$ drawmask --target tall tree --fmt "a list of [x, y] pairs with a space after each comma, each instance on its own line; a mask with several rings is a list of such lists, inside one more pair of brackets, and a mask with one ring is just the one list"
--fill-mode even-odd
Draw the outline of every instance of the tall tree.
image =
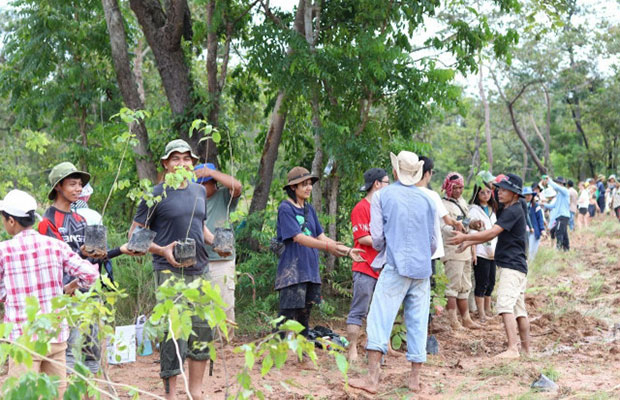
[[[129, 108], [133, 110], [139, 110], [144, 109], [144, 99], [140, 96], [136, 79], [130, 65], [130, 61], [127, 46], [126, 37], [122, 14], [117, 0], [102, 0], [103, 9], [108, 29], [110, 40], [111, 53], [118, 84], [124, 101]], [[153, 155], [150, 149], [148, 134], [144, 121], [141, 120], [132, 124], [131, 130], [137, 139], [137, 143], [134, 147], [136, 167], [139, 179], [148, 179], [155, 183], [157, 176], [157, 170], [153, 160]]]

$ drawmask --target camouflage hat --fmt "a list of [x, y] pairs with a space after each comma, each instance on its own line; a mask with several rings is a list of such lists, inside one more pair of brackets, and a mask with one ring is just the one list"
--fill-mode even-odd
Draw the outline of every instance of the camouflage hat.
[[197, 160], [200, 158], [194, 154], [189, 144], [185, 141], [181, 139], [171, 140], [166, 146], [165, 149], [165, 154], [161, 158], [162, 161], [168, 159], [170, 155], [174, 152], [184, 153], [188, 151], [193, 159]]
[[48, 196], [48, 200], [54, 200], [56, 196], [56, 193], [55, 189], [56, 185], [69, 176], [77, 173], [80, 177], [83, 185], [86, 185], [89, 181], [91, 177], [89, 173], [82, 171], [78, 170], [72, 163], [68, 162], [63, 162], [53, 167], [48, 177], [49, 182], [51, 186]]

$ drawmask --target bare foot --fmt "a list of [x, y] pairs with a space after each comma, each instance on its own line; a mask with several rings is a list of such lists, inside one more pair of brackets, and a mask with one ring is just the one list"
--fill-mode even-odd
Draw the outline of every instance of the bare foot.
[[393, 348], [390, 347], [389, 346], [387, 355], [391, 357], [400, 357], [404, 356], [404, 354], [393, 349]]
[[423, 386], [419, 381], [419, 375], [417, 375], [411, 374], [411, 375], [408, 381], [408, 385], [409, 390], [415, 393], [420, 393], [423, 387]]
[[463, 322], [463, 327], [470, 329], [481, 329], [481, 326], [470, 319], [464, 319]]
[[518, 359], [520, 356], [519, 351], [516, 349], [509, 349], [495, 356], [494, 358], [501, 359]]
[[358, 361], [358, 357], [357, 346], [352, 346], [349, 348], [348, 357], [348, 362], [352, 364], [357, 363]]
[[352, 379], [348, 381], [349, 386], [354, 387], [352, 388], [360, 389], [372, 394], [376, 394], [377, 392], [377, 387], [378, 385], [370, 381], [370, 379], [356, 378], [357, 379]]

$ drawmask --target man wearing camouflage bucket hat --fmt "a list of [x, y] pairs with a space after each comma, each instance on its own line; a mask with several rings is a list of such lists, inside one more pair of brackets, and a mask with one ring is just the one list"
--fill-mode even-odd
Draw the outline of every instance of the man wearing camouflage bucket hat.
[[[78, 170], [71, 162], [62, 162], [53, 167], [48, 177], [50, 188], [48, 195], [48, 199], [53, 201], [52, 205], [46, 210], [41, 221], [38, 226], [38, 233], [58, 239], [68, 244], [72, 250], [83, 258], [88, 258], [92, 264], [99, 264], [99, 271], [103, 270], [104, 262], [94, 258], [93, 254], [83, 252], [85, 238], [84, 234], [87, 223], [84, 217], [72, 210], [71, 205], [77, 201], [81, 195], [84, 186], [89, 182], [91, 177], [89, 173]], [[96, 374], [100, 368], [100, 348], [95, 324], [91, 328], [91, 333], [85, 341], [81, 351], [84, 363], [92, 373]], [[67, 341], [66, 359], [67, 367], [73, 368], [75, 364], [75, 358], [74, 353], [81, 349], [74, 349], [75, 344], [79, 342], [80, 331], [75, 327], [71, 327], [70, 335]], [[122, 254], [131, 254], [125, 245], [108, 251], [104, 258], [109, 260]], [[63, 275], [63, 285], [65, 285], [65, 293], [71, 294], [76, 288], [70, 283], [75, 281], [75, 277], [68, 275]]]
[[[213, 235], [206, 226], [206, 189], [200, 184], [185, 180], [178, 188], [166, 187], [161, 183], [155, 186], [152, 195], [159, 196], [166, 193], [159, 202], [149, 208], [144, 198], [140, 203], [129, 231], [130, 237], [136, 227], [147, 227], [157, 233], [148, 251], [153, 254], [153, 269], [157, 286], [163, 286], [168, 279], [173, 277], [188, 284], [194, 281], [208, 278], [208, 256], [205, 244], [212, 244]], [[181, 374], [181, 366], [188, 357], [189, 389], [192, 398], [202, 398], [202, 382], [209, 354], [208, 346], [203, 346], [212, 340], [213, 336], [207, 321], [192, 316], [192, 334], [187, 341], [177, 340], [180, 361], [174, 340], [167, 340], [162, 343], [160, 349], [160, 378], [163, 380], [166, 398], [175, 398], [177, 376]], [[193, 166], [198, 159], [187, 142], [180, 139], [169, 141], [160, 160], [166, 174], [175, 173], [179, 167], [193, 172]], [[190, 239], [195, 240], [196, 254], [192, 265], [182, 265], [174, 258], [174, 248], [179, 240]]]

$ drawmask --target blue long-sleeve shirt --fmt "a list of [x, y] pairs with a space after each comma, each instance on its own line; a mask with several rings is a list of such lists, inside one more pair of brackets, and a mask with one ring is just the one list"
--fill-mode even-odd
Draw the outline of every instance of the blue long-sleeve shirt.
[[396, 182], [381, 190], [381, 195], [378, 200], [380, 207], [371, 207], [371, 235], [374, 248], [379, 251], [385, 250], [386, 258], [386, 263], [395, 267], [400, 275], [413, 279], [425, 279], [431, 277], [431, 257], [435, 250], [440, 239], [436, 237], [434, 226], [436, 209], [434, 202], [420, 189], [414, 186], [406, 186]]
[[570, 197], [568, 189], [563, 186], [556, 183], [549, 177], [548, 182], [551, 187], [555, 189], [556, 193], [557, 193], [555, 201], [552, 205], [544, 204], [545, 208], [550, 209], [556, 209], [554, 214], [555, 218], [562, 217], [566, 217], [570, 218]]
[[528, 203], [528, 210], [530, 219], [534, 230], [535, 238], [538, 239], [540, 238], [542, 232], [545, 230], [544, 221], [542, 210], [538, 204], [534, 202], [535, 203]]

